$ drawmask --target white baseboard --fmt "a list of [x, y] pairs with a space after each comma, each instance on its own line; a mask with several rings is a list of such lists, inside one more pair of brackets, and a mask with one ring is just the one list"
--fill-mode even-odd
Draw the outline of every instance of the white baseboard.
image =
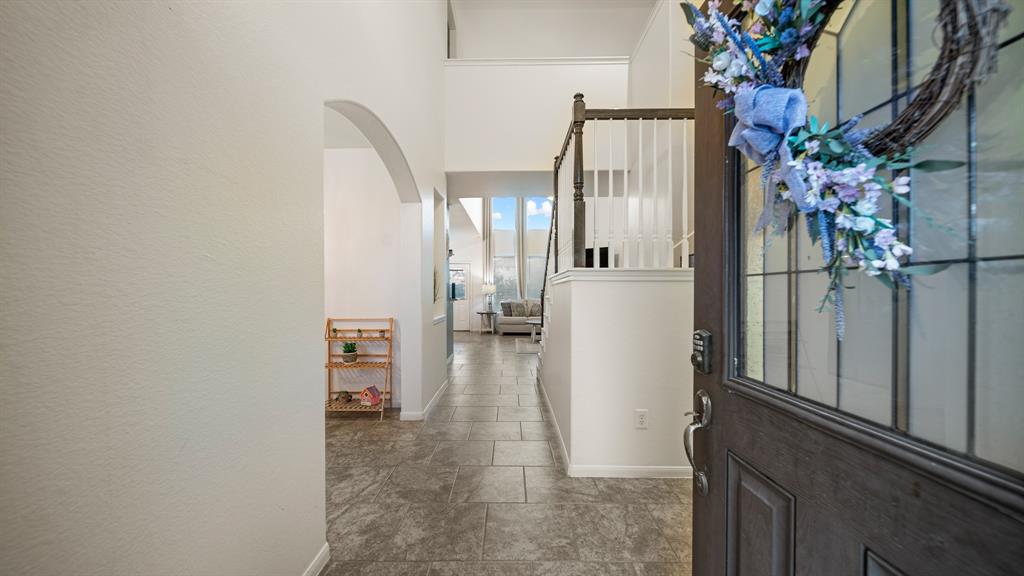
[[577, 465], [569, 464], [567, 472], [570, 477], [593, 477], [616, 478], [692, 478], [692, 468], [688, 466], [624, 466], [602, 465]]
[[[564, 462], [568, 463], [570, 462], [569, 457], [560, 428], [556, 419], [552, 417], [552, 423], [553, 423], [559, 440], [558, 445]], [[544, 397], [544, 402], [549, 412], [553, 415], [553, 410], [551, 410], [551, 404], [548, 398], [540, 371], [538, 371], [536, 378], [538, 386], [540, 389]]]
[[422, 411], [409, 411], [403, 409], [400, 413], [400, 420], [407, 421], [421, 421], [427, 416], [434, 407], [439, 398], [445, 393], [450, 382], [450, 378], [446, 377], [442, 385], [427, 404]]
[[318, 576], [327, 564], [330, 558], [330, 551], [329, 544], [325, 542], [320, 550], [303, 572], [302, 576]]

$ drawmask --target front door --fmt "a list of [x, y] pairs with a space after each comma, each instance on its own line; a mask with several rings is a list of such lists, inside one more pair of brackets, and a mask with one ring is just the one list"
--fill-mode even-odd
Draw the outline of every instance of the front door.
[[[830, 310], [817, 311], [826, 284], [818, 245], [812, 246], [800, 221], [783, 237], [752, 233], [761, 197], [759, 173], [725, 145], [732, 121], [714, 106], [715, 95], [699, 83], [705, 67], [698, 64], [696, 100], [696, 267], [695, 328], [705, 330], [711, 373], [695, 375], [694, 386], [708, 398], [707, 425], [693, 432], [695, 462], [693, 552], [695, 575], [1024, 575], [1024, 181], [1024, 45], [1021, 15], [1015, 15], [1000, 44], [998, 74], [970, 93], [963, 104], [919, 150], [930, 157], [963, 160], [964, 168], [945, 173], [911, 174], [915, 213], [887, 209], [914, 250], [914, 262], [942, 262], [950, 266], [936, 275], [915, 277], [912, 289], [893, 291], [855, 272], [846, 291], [846, 336], [838, 343]], [[938, 2], [866, 0], [849, 3], [845, 17], [833, 24], [812, 57], [805, 86], [812, 113], [830, 122], [866, 112], [865, 122], [881, 124], [902, 108], [936, 57], [932, 37]]]

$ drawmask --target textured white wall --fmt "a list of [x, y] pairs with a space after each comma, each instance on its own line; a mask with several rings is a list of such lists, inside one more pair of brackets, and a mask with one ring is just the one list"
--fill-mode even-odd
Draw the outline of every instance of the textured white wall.
[[588, 108], [626, 107], [628, 63], [623, 60], [592, 62], [576, 60], [538, 62], [524, 61], [470, 62], [450, 61], [445, 66], [446, 88], [446, 166], [449, 171], [551, 171], [553, 156], [558, 152], [571, 119], [574, 92], [584, 92]]
[[15, 574], [301, 574], [325, 542], [322, 386], [324, 289], [322, 211], [323, 103], [336, 98], [365, 103], [384, 120], [404, 150], [420, 187], [443, 189], [443, 113], [443, 87], [444, 8], [440, 2], [292, 3], [135, 3], [5, 2], [0, 5], [0, 281], [4, 304], [0, 314], [0, 514], [7, 529], [0, 545], [0, 571]]
[[631, 51], [651, 9], [652, 0], [601, 0], [597, 2], [582, 0], [454, 0], [453, 5], [456, 26], [457, 50], [454, 56], [460, 58], [520, 58], [553, 57], [627, 56]]
[[[377, 152], [370, 148], [345, 148], [324, 150], [324, 249], [325, 315], [329, 317], [392, 317], [396, 319], [395, 363], [393, 373], [394, 403], [401, 406], [401, 336], [404, 323], [400, 317], [401, 308], [402, 284], [399, 267], [400, 257], [400, 203], [392, 180]], [[372, 377], [379, 380], [379, 373]]]
[[[693, 299], [693, 270], [610, 270], [590, 269], [569, 271], [553, 277], [551, 317], [542, 365], [542, 382], [569, 457], [569, 474], [575, 476], [666, 476], [689, 474], [682, 446], [682, 432], [688, 420], [684, 413], [692, 408], [692, 371], [688, 364], [691, 342]], [[649, 428], [641, 430], [634, 427], [634, 410], [648, 409]]]

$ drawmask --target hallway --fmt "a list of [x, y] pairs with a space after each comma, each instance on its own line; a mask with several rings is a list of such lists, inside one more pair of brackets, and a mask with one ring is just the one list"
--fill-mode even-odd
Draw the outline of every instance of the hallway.
[[516, 354], [512, 337], [457, 333], [449, 387], [426, 422], [402, 422], [395, 415], [384, 421], [327, 415], [326, 433], [328, 539], [332, 559], [325, 573], [330, 576], [354, 575], [513, 576], [689, 575], [690, 558], [690, 481], [682, 479], [611, 479], [569, 478], [564, 472], [553, 424], [535, 385], [536, 354]]

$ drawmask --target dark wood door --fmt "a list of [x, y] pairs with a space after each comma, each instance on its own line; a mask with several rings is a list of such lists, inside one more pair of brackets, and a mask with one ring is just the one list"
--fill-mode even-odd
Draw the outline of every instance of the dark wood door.
[[[944, 237], [918, 223], [913, 214], [894, 212], [902, 236], [911, 240], [917, 261], [949, 261], [950, 268], [895, 294], [858, 279], [848, 301], [846, 339], [836, 342], [830, 313], [816, 310], [823, 284], [801, 222], [782, 238], [751, 234], [758, 210], [758, 174], [725, 145], [732, 120], [715, 107], [712, 91], [701, 86], [698, 64], [696, 99], [696, 286], [694, 327], [711, 333], [711, 374], [695, 374], [694, 387], [707, 393], [712, 408], [708, 426], [693, 433], [695, 470], [707, 478], [707, 494], [694, 482], [693, 560], [694, 575], [1024, 575], [1024, 397], [1020, 371], [1024, 329], [1020, 307], [1024, 286], [1024, 246], [1017, 237], [1002, 246], [984, 236], [1023, 226], [1021, 153], [1024, 41], [1011, 29], [1000, 51], [1000, 76], [974, 91], [941, 132], [940, 155], [965, 159], [964, 171], [934, 179], [914, 174], [914, 201], [954, 211], [947, 220], [965, 233]], [[835, 62], [820, 68], [812, 110], [826, 117], [829, 97], [840, 103], [862, 96], [863, 108], [830, 111], [840, 118], [871, 109], [870, 93], [889, 93], [872, 113], [890, 114], [906, 103], [905, 87], [919, 71], [909, 69], [911, 39], [922, 35], [913, 28], [911, 3], [879, 0], [853, 6], [888, 10], [888, 16], [852, 13], [858, 26], [882, 27], [893, 69], [892, 85], [882, 89], [842, 76], [844, 43], [867, 42], [871, 31], [836, 28], [822, 41], [834, 43], [827, 57]]]

